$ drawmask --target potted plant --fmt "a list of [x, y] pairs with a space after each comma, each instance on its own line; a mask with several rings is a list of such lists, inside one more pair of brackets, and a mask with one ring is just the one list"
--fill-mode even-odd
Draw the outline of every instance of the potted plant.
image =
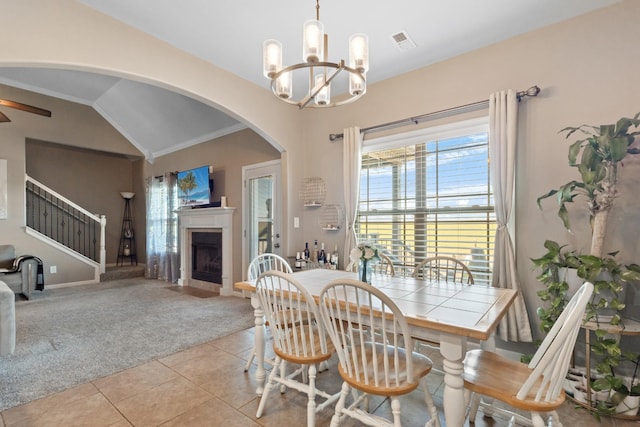
[[637, 378], [640, 355], [636, 353], [629, 353], [622, 355], [621, 360], [634, 364], [634, 368], [632, 376], [628, 380], [627, 384], [623, 378], [614, 375], [612, 369], [612, 375], [609, 375], [595, 381], [593, 387], [602, 390], [610, 390], [610, 400], [607, 405], [598, 408], [601, 413], [606, 411], [629, 416], [636, 416], [640, 407], [640, 385]]
[[637, 128], [640, 124], [639, 113], [632, 118], [621, 118], [615, 125], [611, 124], [596, 126], [584, 125], [577, 127], [568, 127], [561, 130], [568, 138], [576, 132], [584, 133], [586, 138], [578, 140], [571, 144], [568, 155], [569, 165], [578, 169], [581, 180], [573, 180], [539, 197], [537, 201], [540, 208], [543, 199], [556, 195], [559, 206], [558, 215], [562, 220], [567, 230], [571, 230], [567, 206], [579, 197], [584, 198], [589, 212], [592, 231], [590, 254], [596, 256], [602, 256], [608, 216], [617, 194], [618, 169], [627, 155], [640, 154], [640, 149], [636, 147], [631, 147], [640, 131], [630, 132], [631, 127]]
[[[614, 390], [621, 387], [615, 374], [615, 369], [623, 359], [618, 340], [608, 335], [605, 329], [599, 327], [601, 322], [622, 326], [620, 313], [624, 307], [623, 292], [627, 284], [640, 279], [640, 268], [637, 264], [623, 265], [615, 259], [617, 252], [604, 253], [604, 244], [609, 214], [618, 194], [618, 171], [626, 157], [640, 153], [640, 149], [633, 145], [640, 132], [636, 130], [640, 124], [640, 112], [632, 118], [621, 118], [614, 124], [595, 126], [586, 125], [565, 128], [560, 131], [568, 138], [577, 133], [586, 136], [570, 144], [568, 152], [569, 166], [577, 169], [579, 177], [552, 190], [536, 199], [541, 210], [543, 200], [555, 196], [558, 204], [558, 214], [566, 229], [572, 231], [568, 206], [581, 200], [588, 212], [591, 231], [589, 253], [582, 253], [550, 240], [545, 241], [546, 253], [541, 257], [532, 259], [533, 265], [541, 271], [537, 278], [545, 286], [538, 294], [543, 301], [547, 302], [547, 308], [539, 308], [537, 312], [541, 320], [542, 332], [548, 332], [567, 302], [569, 289], [568, 271], [572, 271], [582, 281], [591, 281], [594, 285], [594, 294], [586, 310], [585, 319], [597, 322], [596, 341], [591, 349], [601, 358], [596, 368], [603, 377], [594, 383], [595, 388]], [[608, 310], [606, 320], [602, 310]]]

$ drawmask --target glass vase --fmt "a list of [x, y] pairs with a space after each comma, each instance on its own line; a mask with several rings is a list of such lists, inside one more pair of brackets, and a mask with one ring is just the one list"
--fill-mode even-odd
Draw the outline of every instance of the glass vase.
[[358, 279], [363, 282], [371, 284], [372, 270], [372, 262], [368, 260], [360, 260], [359, 264], [358, 273]]

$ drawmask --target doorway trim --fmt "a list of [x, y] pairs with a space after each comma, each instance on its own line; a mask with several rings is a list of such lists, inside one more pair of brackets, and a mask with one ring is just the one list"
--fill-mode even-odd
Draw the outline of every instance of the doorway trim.
[[[268, 176], [273, 176], [272, 214], [273, 216], [273, 234], [276, 236], [282, 236], [282, 220], [283, 216], [282, 203], [282, 159], [276, 159], [242, 167], [242, 181], [243, 179], [242, 194], [243, 207], [242, 212], [242, 276], [245, 280], [249, 261], [249, 238], [251, 203], [248, 185], [248, 180]], [[273, 253], [275, 253], [282, 256], [282, 242], [279, 247], [273, 249]]]

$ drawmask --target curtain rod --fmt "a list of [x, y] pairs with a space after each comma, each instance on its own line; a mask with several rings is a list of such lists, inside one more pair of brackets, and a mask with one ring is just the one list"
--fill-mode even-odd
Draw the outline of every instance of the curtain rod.
[[[416, 125], [424, 121], [432, 120], [483, 109], [488, 107], [489, 99], [446, 109], [421, 115], [369, 127], [361, 129], [361, 133], [365, 134], [371, 132], [384, 130], [414, 124]], [[537, 96], [541, 90], [537, 85], [531, 87], [525, 91], [520, 91], [516, 93], [518, 101], [527, 96]], [[333, 142], [344, 137], [344, 133], [329, 134], [329, 140]]]
[[[159, 176], [154, 176], [155, 179], [159, 179], [164, 177], [164, 175], [157, 175]], [[176, 171], [175, 172], [173, 171], [168, 172], [174, 175], [176, 175], [180, 172]]]

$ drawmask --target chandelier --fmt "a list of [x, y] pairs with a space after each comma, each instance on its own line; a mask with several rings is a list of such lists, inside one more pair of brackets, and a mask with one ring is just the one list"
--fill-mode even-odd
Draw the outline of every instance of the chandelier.
[[[303, 45], [302, 58], [303, 62], [284, 67], [282, 65], [282, 45], [279, 41], [272, 39], [266, 40], [263, 44], [263, 71], [266, 78], [270, 79], [272, 92], [280, 99], [288, 103], [295, 105], [302, 109], [306, 106], [315, 108], [332, 107], [352, 102], [361, 97], [366, 91], [366, 73], [369, 67], [368, 48], [368, 38], [364, 33], [353, 34], [349, 39], [349, 66], [342, 59], [337, 63], [327, 61], [328, 45], [328, 37], [325, 33], [323, 24], [319, 21], [319, 0], [316, 0], [316, 19], [306, 21], [303, 26]], [[349, 97], [331, 103], [331, 83], [341, 72], [343, 76], [348, 76]], [[300, 82], [293, 76], [306, 72], [309, 76], [303, 76], [302, 81], [308, 81], [303, 85], [301, 95], [294, 96], [294, 82]]]

